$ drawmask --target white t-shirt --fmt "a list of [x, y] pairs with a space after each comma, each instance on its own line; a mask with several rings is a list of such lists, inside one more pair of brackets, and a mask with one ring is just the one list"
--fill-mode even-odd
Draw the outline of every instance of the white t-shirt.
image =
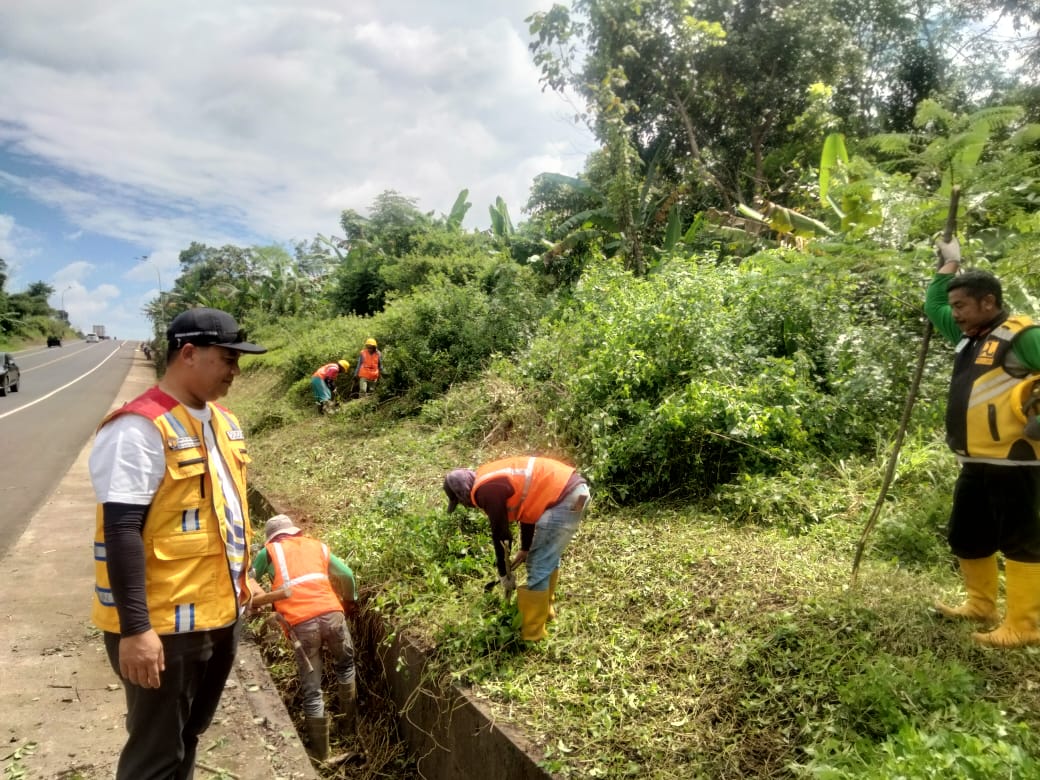
[[[89, 466], [93, 487], [99, 503], [111, 502], [138, 505], [150, 505], [166, 470], [165, 443], [160, 432], [153, 422], [138, 414], [129, 413], [118, 416], [98, 431], [89, 459]], [[227, 533], [228, 557], [236, 587], [244, 564], [243, 538], [244, 516], [237, 490], [217, 445], [211, 421], [211, 408], [207, 405], [203, 410], [184, 406], [191, 416], [202, 423], [209, 462], [216, 464], [218, 477], [229, 515]]]

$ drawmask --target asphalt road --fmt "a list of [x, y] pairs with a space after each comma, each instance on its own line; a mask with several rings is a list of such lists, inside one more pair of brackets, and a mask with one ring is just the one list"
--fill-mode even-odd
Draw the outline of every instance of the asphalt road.
[[80, 341], [67, 342], [61, 347], [41, 347], [13, 353], [21, 371], [20, 389], [0, 398], [0, 559], [21, 535], [37, 510], [69, 468], [111, 405], [130, 368], [139, 341], [104, 340], [93, 344]]

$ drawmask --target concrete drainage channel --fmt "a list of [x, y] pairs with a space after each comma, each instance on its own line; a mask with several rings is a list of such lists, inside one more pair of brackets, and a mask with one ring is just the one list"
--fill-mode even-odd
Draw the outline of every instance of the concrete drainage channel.
[[[354, 622], [353, 630], [359, 677], [359, 738], [370, 759], [368, 764], [353, 760], [315, 769], [324, 777], [342, 779], [388, 777], [429, 780], [470, 780], [481, 777], [500, 777], [515, 780], [551, 780], [552, 776], [539, 767], [540, 752], [519, 734], [494, 720], [483, 704], [458, 687], [439, 684], [426, 672], [428, 659], [423, 649], [400, 632], [388, 643], [387, 633], [379, 615], [363, 612]], [[250, 491], [251, 515], [258, 520], [283, 512], [256, 491]], [[296, 691], [294, 675], [292, 684], [278, 685], [298, 730], [301, 722], [299, 703], [293, 701]], [[332, 679], [326, 670], [326, 701], [334, 703]], [[333, 744], [332, 755], [349, 748]]]

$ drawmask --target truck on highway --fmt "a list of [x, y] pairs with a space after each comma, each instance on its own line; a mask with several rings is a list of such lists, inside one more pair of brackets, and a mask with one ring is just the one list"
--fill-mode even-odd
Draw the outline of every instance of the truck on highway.
[[97, 335], [98, 339], [105, 339], [106, 337], [105, 333], [106, 329], [104, 325], [94, 324], [92, 330], [92, 332]]

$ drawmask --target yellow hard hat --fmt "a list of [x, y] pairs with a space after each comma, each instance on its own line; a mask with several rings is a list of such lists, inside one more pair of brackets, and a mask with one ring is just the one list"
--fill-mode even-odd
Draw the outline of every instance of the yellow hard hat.
[[346, 360], [340, 360], [336, 362], [345, 372], [350, 370], [350, 363]]
[[365, 346], [370, 346], [377, 347], [378, 345], [375, 339], [374, 338], [370, 338], [365, 341]]

